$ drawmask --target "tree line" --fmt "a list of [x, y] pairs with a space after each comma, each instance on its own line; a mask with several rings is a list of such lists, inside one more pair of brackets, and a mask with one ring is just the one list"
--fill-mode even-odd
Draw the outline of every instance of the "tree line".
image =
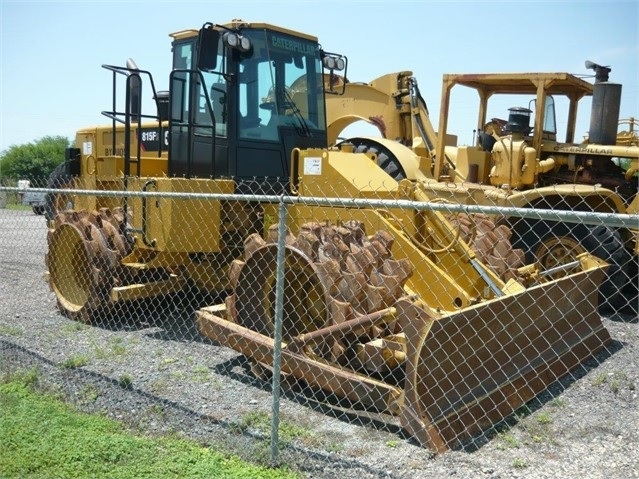
[[65, 155], [65, 149], [71, 146], [70, 140], [62, 136], [46, 136], [32, 142], [19, 145], [13, 145], [0, 153], [0, 182], [5, 183], [21, 180], [30, 180], [34, 186], [46, 186], [46, 181], [53, 169], [64, 161]]

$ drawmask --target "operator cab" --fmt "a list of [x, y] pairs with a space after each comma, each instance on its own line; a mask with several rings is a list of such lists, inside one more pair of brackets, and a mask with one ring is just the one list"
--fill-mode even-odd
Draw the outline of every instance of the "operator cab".
[[226, 25], [205, 24], [199, 32], [192, 30], [173, 34], [173, 70], [170, 76], [169, 139], [169, 175], [175, 177], [200, 178], [230, 178], [235, 180], [241, 193], [281, 194], [288, 191], [291, 152], [294, 148], [327, 147], [325, 102], [325, 86], [328, 93], [340, 93], [332, 89], [334, 72], [346, 69], [346, 57], [324, 52], [314, 37], [266, 24], [249, 24], [239, 20]]

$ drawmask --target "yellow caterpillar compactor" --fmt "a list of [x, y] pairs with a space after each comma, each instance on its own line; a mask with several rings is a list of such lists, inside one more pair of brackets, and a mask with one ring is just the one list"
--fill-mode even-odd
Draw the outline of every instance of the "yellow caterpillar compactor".
[[[511, 207], [635, 214], [639, 214], [639, 143], [638, 124], [634, 118], [619, 121], [622, 85], [608, 81], [611, 68], [586, 61], [586, 67], [595, 71], [595, 84], [568, 73], [513, 73], [445, 74], [443, 78], [438, 131], [433, 125], [416, 79], [410, 71], [390, 73], [368, 83], [346, 82], [344, 95], [327, 97], [328, 140], [330, 145], [339, 144], [376, 156], [378, 164], [396, 180], [408, 179], [419, 183], [430, 198], [456, 203]], [[513, 218], [506, 223], [511, 230], [513, 247], [525, 250], [527, 263], [536, 262], [544, 271], [572, 261], [579, 254], [587, 251], [605, 260], [610, 266], [601, 286], [600, 303], [604, 312], [624, 310], [636, 315], [639, 308], [637, 293], [637, 261], [639, 253], [639, 227], [619, 228]], [[464, 95], [464, 115], [476, 104], [472, 118], [477, 120], [471, 145], [457, 145], [457, 136], [448, 133], [454, 94]], [[575, 142], [578, 104], [585, 98], [592, 98], [589, 138]], [[343, 130], [358, 121], [376, 126], [382, 137], [337, 138]], [[508, 120], [488, 117], [501, 112], [508, 107]], [[557, 120], [556, 105], [562, 106], [567, 118]], [[560, 139], [558, 129], [559, 124], [565, 125], [565, 138]], [[512, 107], [504, 106], [505, 102], [518, 102]]]
[[[313, 198], [429, 201], [422, 184], [390, 176], [377, 162], [375, 155], [328, 147], [325, 99], [344, 93], [345, 57], [323, 51], [315, 37], [270, 25], [236, 20], [224, 25], [207, 23], [200, 29], [172, 33], [173, 66], [167, 91], [156, 91], [152, 76], [129, 61], [125, 67], [104, 66], [113, 76], [113, 110], [104, 112], [112, 124], [80, 130], [65, 162], [50, 178], [50, 187], [62, 189], [48, 198], [48, 279], [60, 309], [67, 317], [86, 322], [118, 310], [113, 307], [131, 300], [156, 297], [195, 288], [207, 292], [226, 292], [224, 302], [199, 309], [195, 315], [202, 334], [246, 355], [258, 369], [273, 364], [276, 311], [282, 311], [281, 372], [354, 407], [396, 415], [404, 429], [424, 445], [438, 451], [457, 446], [514, 411], [562, 375], [603, 349], [611, 339], [597, 312], [597, 289], [607, 264], [584, 252], [560, 279], [538, 272], [509, 241], [510, 231], [481, 216], [446, 218], [436, 211], [392, 208], [383, 210], [345, 202], [344, 207], [324, 206]], [[277, 250], [279, 199], [288, 200], [285, 251]], [[283, 303], [277, 303], [278, 251], [283, 262]], [[153, 114], [144, 113], [142, 98], [153, 99]], [[463, 237], [484, 245], [478, 254]], [[489, 267], [486, 260], [500, 260], [500, 268]]]

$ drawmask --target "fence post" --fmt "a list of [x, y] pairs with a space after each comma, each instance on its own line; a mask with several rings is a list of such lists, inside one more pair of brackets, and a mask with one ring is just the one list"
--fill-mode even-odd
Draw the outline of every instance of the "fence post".
[[274, 463], [278, 455], [278, 443], [280, 395], [281, 349], [282, 335], [283, 300], [284, 300], [284, 279], [286, 234], [287, 204], [281, 199], [279, 204], [278, 227], [277, 254], [276, 283], [275, 314], [273, 368], [272, 388], [273, 399], [272, 410], [271, 433], [271, 459]]

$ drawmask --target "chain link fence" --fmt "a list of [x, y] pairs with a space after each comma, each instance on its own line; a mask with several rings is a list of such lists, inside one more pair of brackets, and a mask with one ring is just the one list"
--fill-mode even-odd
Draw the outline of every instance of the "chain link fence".
[[[637, 216], [585, 212], [581, 205], [570, 211], [456, 204], [449, 200], [415, 201], [382, 185], [353, 183], [352, 199], [329, 181], [316, 187], [323, 195], [271, 195], [253, 182], [250, 195], [234, 195], [232, 183], [222, 181], [130, 178], [127, 193], [114, 184], [112, 189], [49, 189], [46, 181], [0, 187], [0, 336], [3, 366], [8, 370], [32, 363], [56, 376], [69, 396], [90, 409], [104, 408], [117, 417], [141, 407], [135, 422], [162, 431], [200, 430], [199, 439], [228, 437], [231, 450], [255, 451], [259, 442], [264, 457], [303, 463], [318, 453], [342, 452], [345, 444], [356, 443], [370, 451], [401, 439], [427, 451], [463, 450], [488, 441], [527, 405], [584, 364], [613, 353], [617, 339], [609, 325], [637, 323]], [[149, 403], [179, 408], [209, 427], [204, 431], [191, 423], [172, 424], [163, 412]], [[138, 404], [121, 413], [115, 398], [136, 393]], [[103, 382], [100, 388], [86, 381], [78, 387], [74, 374]]]

